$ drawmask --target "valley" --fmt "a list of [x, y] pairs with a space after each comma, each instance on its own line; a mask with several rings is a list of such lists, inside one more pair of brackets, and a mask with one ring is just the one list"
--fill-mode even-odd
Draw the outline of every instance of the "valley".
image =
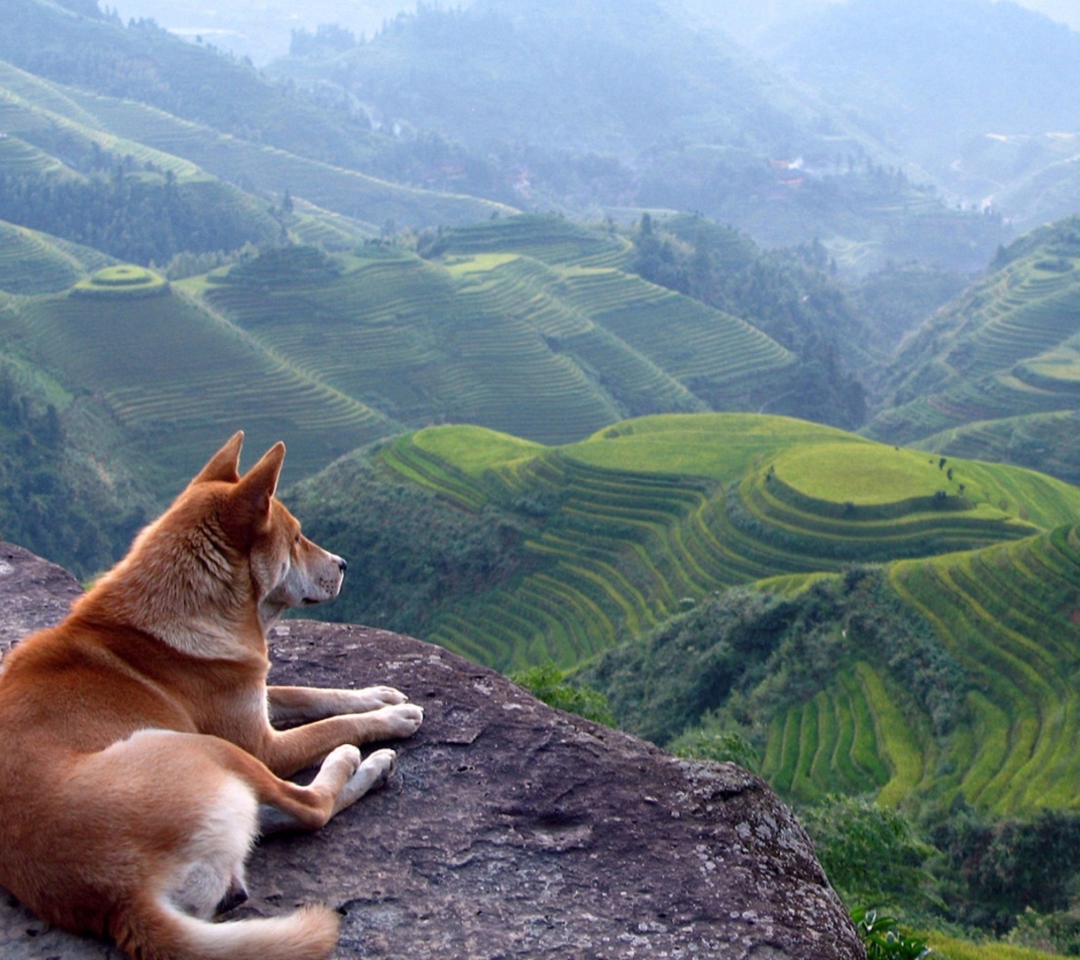
[[[946, 956], [1028, 960], [1080, 948], [1071, 830], [1080, 830], [1080, 710], [1075, 689], [1080, 665], [1080, 193], [1075, 189], [1071, 31], [1011, 5], [972, 0], [907, 5], [885, 0], [795, 4], [806, 17], [764, 30], [763, 12], [741, 7], [736, 41], [704, 4], [648, 0], [531, 6], [515, 0], [479, 0], [458, 10], [423, 4], [359, 38], [342, 25], [297, 28], [290, 51], [263, 66], [83, 0], [0, 0], [9, 29], [0, 33], [0, 534], [90, 579], [108, 567], [226, 436], [243, 428], [247, 453], [286, 440], [282, 495], [312, 538], [350, 560], [346, 590], [321, 616], [412, 633], [686, 756], [740, 762], [758, 773], [804, 817], [849, 908], [881, 903]], [[1037, 46], [1047, 60], [1031, 78], [1007, 69], [1008, 93], [995, 98], [986, 65], [1026, 63]], [[954, 50], [957, 62], [927, 69], [911, 49]], [[876, 56], [882, 23], [896, 40], [895, 60]], [[1056, 878], [1040, 886], [1015, 879], [1036, 866]], [[878, 849], [847, 851], [866, 826]]]

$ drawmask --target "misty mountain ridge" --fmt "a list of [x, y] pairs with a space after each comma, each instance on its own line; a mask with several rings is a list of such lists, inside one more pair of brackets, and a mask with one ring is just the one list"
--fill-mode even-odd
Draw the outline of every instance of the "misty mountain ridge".
[[[969, 202], [996, 205], [1028, 227], [1040, 223], [1011, 191], [1017, 181], [1041, 165], [1058, 162], [1077, 153], [1059, 142], [1048, 157], [1039, 138], [1078, 130], [1080, 114], [1080, 35], [1043, 15], [1012, 3], [983, 0], [855, 0], [823, 7], [813, 14], [772, 28], [755, 47], [780, 71], [840, 110], [889, 147], [925, 168], [938, 182]], [[1004, 168], [994, 146], [1014, 142], [1012, 169]], [[1074, 209], [1059, 203], [1050, 214], [1055, 219]]]

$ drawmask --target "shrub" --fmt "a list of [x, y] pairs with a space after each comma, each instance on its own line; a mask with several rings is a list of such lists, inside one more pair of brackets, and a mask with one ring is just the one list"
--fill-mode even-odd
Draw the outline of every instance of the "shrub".
[[815, 851], [830, 880], [847, 902], [877, 903], [921, 909], [935, 900], [931, 876], [926, 867], [927, 860], [936, 851], [917, 835], [909, 821], [898, 810], [879, 807], [866, 798], [833, 796], [803, 813], [802, 820], [815, 845]]
[[510, 674], [510, 679], [548, 705], [611, 727], [615, 727], [615, 719], [607, 700], [602, 694], [589, 688], [576, 686], [566, 682], [566, 675], [553, 662]]

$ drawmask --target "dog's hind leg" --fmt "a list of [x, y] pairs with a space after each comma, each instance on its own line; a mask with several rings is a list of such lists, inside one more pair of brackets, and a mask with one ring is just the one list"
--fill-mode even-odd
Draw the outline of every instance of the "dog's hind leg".
[[[343, 745], [332, 751], [307, 789], [325, 789], [335, 794], [330, 816], [334, 816], [372, 790], [383, 786], [396, 769], [396, 752], [389, 749], [377, 750], [361, 761], [359, 750], [351, 745]], [[298, 816], [295, 810], [286, 809], [276, 804], [264, 802], [259, 806], [259, 827], [263, 835], [286, 831], [311, 829], [310, 825]], [[353, 770], [342, 783], [341, 778], [342, 763]]]

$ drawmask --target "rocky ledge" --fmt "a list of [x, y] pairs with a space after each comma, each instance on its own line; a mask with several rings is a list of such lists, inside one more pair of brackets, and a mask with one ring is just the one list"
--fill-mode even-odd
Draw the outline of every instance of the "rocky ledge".
[[[684, 958], [846, 960], [865, 956], [854, 930], [795, 818], [761, 780], [733, 765], [683, 762], [636, 738], [551, 709], [496, 673], [416, 639], [364, 627], [292, 620], [276, 628], [272, 644], [276, 682], [340, 687], [391, 683], [425, 708], [427, 720], [417, 736], [399, 744], [400, 769], [386, 789], [363, 799], [318, 834], [273, 838], [256, 848], [247, 879], [252, 898], [234, 916], [278, 914], [307, 902], [333, 903], [344, 916], [339, 958], [429, 958], [433, 960]], [[80, 587], [66, 572], [11, 544], [0, 543], [0, 653], [28, 632], [61, 617]], [[0, 890], [0, 955], [9, 960], [120, 960], [116, 947], [50, 930]]]

